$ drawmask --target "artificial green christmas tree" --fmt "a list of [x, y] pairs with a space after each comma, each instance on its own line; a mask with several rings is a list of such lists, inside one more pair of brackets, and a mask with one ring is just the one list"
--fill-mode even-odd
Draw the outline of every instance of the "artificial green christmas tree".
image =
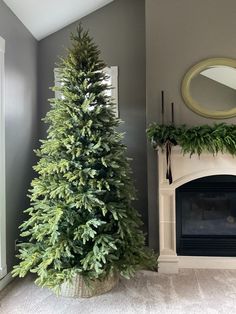
[[112, 100], [105, 92], [109, 87], [106, 83], [106, 75], [103, 70], [105, 66], [104, 62], [100, 59], [100, 52], [87, 33], [80, 26], [72, 38], [72, 48], [68, 50], [68, 57], [61, 59], [59, 67], [60, 88], [53, 88], [59, 90], [62, 97], [51, 100], [51, 109], [46, 116], [45, 121], [49, 124], [47, 139], [42, 141], [41, 148], [36, 152], [39, 160], [34, 168], [38, 175], [32, 182], [30, 193], [31, 207], [25, 211], [28, 215], [28, 219], [20, 227], [21, 235], [24, 239], [19, 250], [19, 264], [14, 267], [13, 275], [23, 277], [29, 272], [37, 274], [36, 284], [57, 290], [65, 282], [80, 274], [89, 281], [98, 278], [102, 280], [111, 274], [118, 273], [129, 278], [139, 268], [149, 264], [153, 265], [153, 257], [144, 249], [144, 235], [140, 229], [141, 221], [137, 212], [131, 205], [134, 198], [134, 190], [130, 177], [131, 173], [127, 157], [125, 157], [126, 148], [122, 142], [123, 135], [117, 132], [116, 128], [120, 122], [114, 115]]

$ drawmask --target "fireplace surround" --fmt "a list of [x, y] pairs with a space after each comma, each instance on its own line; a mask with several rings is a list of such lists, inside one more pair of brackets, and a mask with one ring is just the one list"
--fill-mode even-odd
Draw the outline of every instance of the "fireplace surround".
[[[226, 217], [223, 217], [223, 212], [219, 207], [216, 211], [216, 216], [213, 220], [220, 217], [222, 221], [227, 221], [232, 228], [234, 225], [234, 211], [232, 203], [234, 200], [234, 189], [236, 191], [236, 158], [229, 154], [218, 153], [215, 157], [208, 153], [204, 153], [199, 156], [195, 155], [189, 156], [189, 154], [183, 155], [179, 146], [175, 146], [172, 150], [171, 162], [172, 164], [172, 173], [173, 181], [171, 185], [166, 178], [166, 156], [165, 151], [158, 149], [159, 207], [159, 240], [160, 254], [158, 259], [159, 265], [159, 272], [166, 273], [177, 273], [180, 268], [215, 268], [236, 269], [236, 244], [234, 247], [234, 229], [232, 234], [220, 234], [207, 235], [202, 233], [195, 220], [195, 226], [190, 227], [185, 225], [183, 229], [185, 233], [193, 232], [200, 232], [200, 241], [197, 246], [192, 240], [192, 245], [188, 242], [184, 249], [180, 247], [180, 230], [179, 221], [177, 215], [179, 212], [178, 203], [181, 193], [184, 194], [184, 188], [192, 188], [195, 184], [196, 193], [203, 193], [200, 198], [208, 208], [210, 206], [216, 207], [217, 197], [220, 205], [226, 207]], [[224, 244], [217, 245], [217, 241], [219, 242], [231, 236], [231, 246], [228, 251], [223, 252]], [[208, 215], [204, 221], [203, 227], [207, 228], [207, 222], [211, 221], [211, 227], [215, 225], [210, 216], [214, 213], [207, 208], [203, 214]], [[204, 250], [204, 236], [207, 236], [215, 248], [211, 250]], [[214, 194], [207, 194], [206, 187], [207, 180], [213, 182], [207, 186], [213, 187]], [[225, 194], [222, 194], [221, 183], [228, 191], [224, 191], [231, 199], [231, 205], [228, 204]], [[185, 198], [185, 207], [190, 208], [193, 202]], [[203, 207], [196, 202], [195, 206]], [[205, 192], [205, 198], [201, 197]], [[195, 198], [199, 200], [199, 195]], [[217, 233], [219, 228], [214, 232]], [[210, 245], [209, 241], [207, 245]]]

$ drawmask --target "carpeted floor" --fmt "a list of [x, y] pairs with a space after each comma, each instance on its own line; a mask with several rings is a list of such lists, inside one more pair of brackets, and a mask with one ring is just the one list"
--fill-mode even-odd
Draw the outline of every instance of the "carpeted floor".
[[3, 314], [108, 314], [147, 314], [151, 313], [155, 314], [160, 313], [165, 314], [170, 313], [175, 314], [214, 314], [219, 313], [236, 314], [236, 270], [182, 270], [178, 275], [167, 275], [144, 271], [139, 273], [130, 281], [122, 279], [117, 287], [107, 294], [89, 299], [74, 299], [58, 298], [52, 294], [49, 290], [39, 288], [34, 285], [32, 277], [20, 280], [16, 280], [12, 283], [0, 293], [0, 313]]

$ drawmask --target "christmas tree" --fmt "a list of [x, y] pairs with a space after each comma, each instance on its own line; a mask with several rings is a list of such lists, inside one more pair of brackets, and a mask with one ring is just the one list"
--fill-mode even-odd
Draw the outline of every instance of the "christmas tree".
[[89, 279], [104, 278], [112, 272], [117, 272], [128, 278], [134, 274], [136, 270], [147, 265], [153, 265], [154, 260], [150, 253], [144, 248], [145, 238], [140, 228], [141, 222], [139, 215], [132, 206], [135, 193], [132, 183], [129, 162], [126, 156], [126, 148], [122, 142], [123, 135], [117, 132], [116, 128], [120, 122], [115, 116], [112, 100], [106, 93], [107, 89], [112, 88], [106, 84], [107, 77], [103, 70], [105, 66], [104, 62], [100, 59], [100, 52], [88, 34], [80, 26], [72, 37], [72, 46], [68, 51], [67, 58], [60, 58], [59, 71], [60, 87], [53, 87], [60, 92], [61, 98], [50, 99], [51, 109], [44, 120], [49, 124], [46, 140], [42, 140], [41, 148], [35, 152], [40, 159], [34, 168], [38, 175], [32, 182], [30, 193], [31, 207], [25, 211], [29, 218], [20, 226], [21, 236], [24, 240], [20, 245], [18, 257], [21, 261], [14, 267], [13, 276], [24, 277], [28, 272], [37, 273], [36, 283], [41, 286], [56, 289], [64, 282], [79, 274]]

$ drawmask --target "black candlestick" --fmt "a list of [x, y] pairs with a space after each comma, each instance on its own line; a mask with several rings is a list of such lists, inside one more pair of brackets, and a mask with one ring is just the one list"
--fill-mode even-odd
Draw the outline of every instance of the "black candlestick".
[[162, 126], [164, 123], [164, 92], [162, 89], [161, 94], [161, 103], [162, 117]]
[[174, 104], [172, 101], [171, 106], [171, 121], [173, 125], [174, 123]]

